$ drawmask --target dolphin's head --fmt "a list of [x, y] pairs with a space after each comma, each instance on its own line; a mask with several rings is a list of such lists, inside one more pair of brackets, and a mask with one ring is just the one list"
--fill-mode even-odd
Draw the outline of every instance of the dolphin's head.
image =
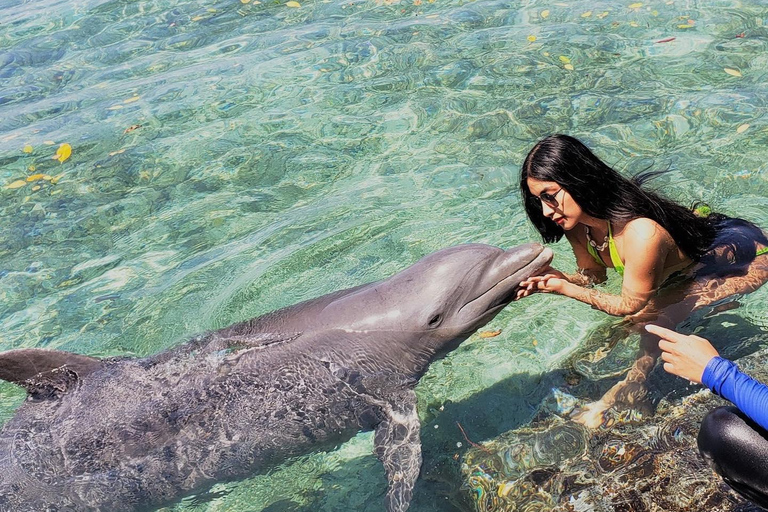
[[[445, 337], [468, 335], [487, 323], [502, 309], [514, 299], [520, 282], [546, 268], [552, 260], [553, 254], [551, 250], [535, 243], [515, 247], [505, 251], [496, 247], [479, 244], [460, 245], [431, 254], [400, 274], [393, 276], [392, 280], [397, 281], [414, 271], [422, 275], [417, 290], [412, 298], [423, 305], [418, 315], [423, 329], [441, 331]], [[414, 311], [420, 308], [412, 304]]]
[[421, 339], [430, 338], [436, 341], [435, 350], [450, 349], [446, 344], [452, 341], [461, 341], [489, 321], [502, 309], [514, 299], [519, 283], [542, 270], [550, 263], [553, 255], [551, 250], [539, 244], [532, 243], [515, 247], [505, 251], [497, 247], [480, 244], [459, 245], [441, 250], [426, 256], [413, 265], [385, 280], [361, 287], [334, 301], [325, 308], [326, 322], [347, 330], [368, 332], [383, 331], [410, 333]]

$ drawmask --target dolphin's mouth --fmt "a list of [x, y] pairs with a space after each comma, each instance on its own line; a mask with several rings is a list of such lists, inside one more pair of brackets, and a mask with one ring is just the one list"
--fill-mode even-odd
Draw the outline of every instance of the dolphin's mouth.
[[514, 300], [518, 290], [519, 283], [536, 274], [550, 263], [553, 257], [553, 251], [549, 248], [545, 247], [532, 261], [511, 275], [505, 278], [500, 281], [486, 293], [492, 293], [495, 288], [509, 288], [505, 292], [499, 295], [495, 300], [491, 302], [487, 309], [493, 310], [507, 305]]
[[[552, 249], [539, 246], [541, 250], [526, 263], [518, 262], [512, 271], [500, 269], [499, 273], [505, 276], [479, 295], [465, 304], [461, 309], [469, 308], [478, 317], [497, 312], [515, 299], [519, 283], [539, 272], [551, 262], [553, 255]], [[501, 262], [502, 268], [506, 262]]]
[[506, 306], [514, 300], [517, 293], [517, 286], [512, 286], [506, 294], [500, 296], [494, 301], [489, 305], [488, 310], [492, 310]]

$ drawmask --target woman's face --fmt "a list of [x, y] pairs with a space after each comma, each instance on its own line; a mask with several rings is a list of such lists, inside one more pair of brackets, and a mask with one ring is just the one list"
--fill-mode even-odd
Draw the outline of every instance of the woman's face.
[[549, 218], [565, 230], [569, 230], [575, 227], [580, 221], [584, 214], [580, 206], [576, 203], [568, 192], [555, 182], [549, 181], [542, 181], [529, 177], [526, 181], [531, 194], [537, 198], [540, 202], [544, 216]]

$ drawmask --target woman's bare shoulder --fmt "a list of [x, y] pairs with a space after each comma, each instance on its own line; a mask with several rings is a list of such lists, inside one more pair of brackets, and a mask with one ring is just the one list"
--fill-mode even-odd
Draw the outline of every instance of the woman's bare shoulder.
[[644, 241], [669, 242], [673, 242], [673, 239], [667, 230], [657, 222], [649, 218], [641, 217], [628, 221], [622, 230], [622, 235], [626, 235], [626, 239], [640, 242]]

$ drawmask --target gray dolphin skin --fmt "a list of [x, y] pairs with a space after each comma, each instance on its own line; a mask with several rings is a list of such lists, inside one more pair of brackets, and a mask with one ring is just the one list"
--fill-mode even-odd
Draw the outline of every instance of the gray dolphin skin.
[[484, 244], [466, 244], [437, 251], [388, 279], [321, 296], [190, 340], [171, 349], [145, 358], [98, 359], [55, 350], [21, 349], [0, 353], [0, 378], [27, 388], [28, 398], [0, 431], [0, 511], [85, 510], [131, 511], [158, 508], [209, 488], [213, 483], [244, 478], [265, 471], [291, 457], [338, 446], [361, 431], [374, 430], [374, 452], [384, 465], [389, 484], [386, 499], [389, 512], [407, 510], [421, 465], [421, 445], [414, 387], [432, 361], [450, 351], [491, 319], [512, 300], [519, 282], [547, 267], [553, 252], [535, 243], [504, 250]]

